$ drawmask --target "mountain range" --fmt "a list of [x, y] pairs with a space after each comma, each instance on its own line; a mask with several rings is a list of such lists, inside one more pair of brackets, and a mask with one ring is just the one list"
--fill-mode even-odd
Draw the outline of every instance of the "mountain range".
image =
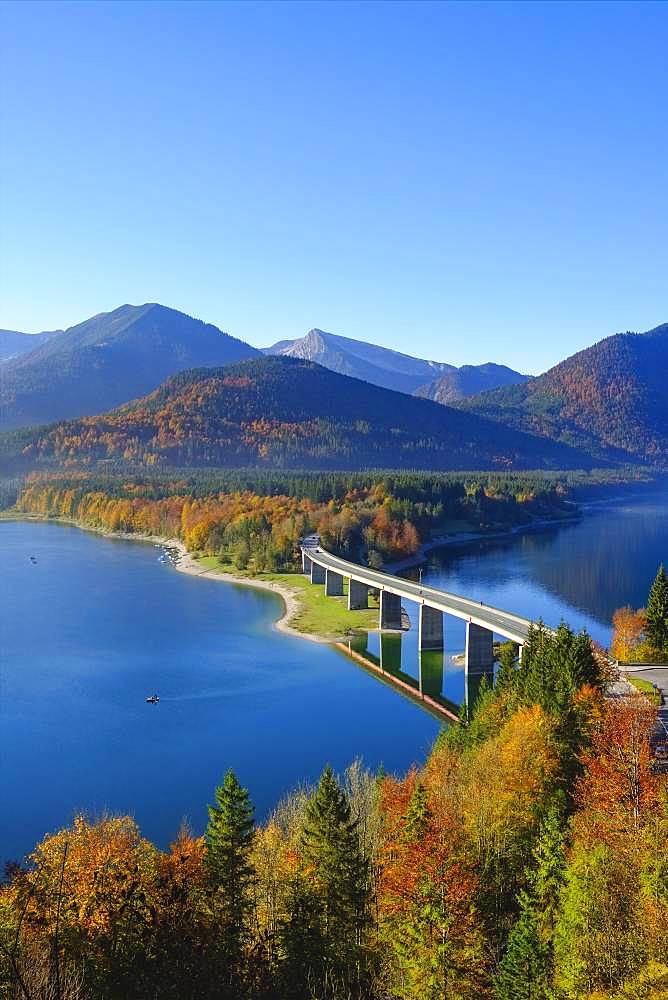
[[444, 403], [448, 403], [476, 392], [526, 380], [527, 376], [506, 367], [490, 363], [478, 366], [469, 365], [459, 368], [447, 363], [424, 360], [376, 345], [325, 332], [319, 329], [312, 329], [303, 338], [280, 341], [262, 351], [266, 354], [299, 358], [312, 361], [336, 372], [354, 377], [388, 389], [419, 395]]
[[[358, 468], [366, 464], [440, 468], [548, 467], [633, 462], [668, 468], [668, 399], [664, 388], [668, 365], [668, 323], [644, 333], [617, 333], [561, 362], [542, 375], [529, 379], [501, 365], [455, 366], [421, 359], [313, 329], [304, 339], [280, 342], [262, 352], [210, 325], [153, 302], [140, 306], [126, 305], [65, 330], [35, 336], [0, 330], [0, 344], [10, 356], [0, 363], [0, 418], [3, 429], [24, 428], [1, 448], [10, 457], [17, 441], [25, 442], [34, 462], [41, 453], [49, 463], [123, 459], [176, 464], [249, 462], [292, 466]], [[56, 428], [31, 432], [26, 427], [56, 422]]]
[[666, 378], [668, 374], [668, 323], [644, 333], [627, 332], [610, 336], [560, 363], [542, 375], [523, 384], [495, 390], [458, 402], [457, 407], [495, 421], [501, 425], [534, 434], [584, 450], [596, 459], [621, 462], [646, 462], [665, 466], [668, 462], [668, 395], [666, 391]]
[[150, 392], [169, 376], [187, 368], [203, 366], [218, 366], [261, 355], [258, 350], [211, 325], [154, 302], [138, 306], [124, 305], [111, 312], [99, 314], [84, 322], [43, 340], [36, 348], [2, 363], [0, 383], [0, 412], [4, 429], [50, 422], [104, 411]]
[[438, 469], [584, 468], [591, 464], [587, 456], [577, 450], [497, 425], [474, 414], [378, 387], [297, 358], [267, 356], [220, 368], [190, 369], [172, 377], [150, 395], [102, 415], [5, 436], [16, 441], [14, 460], [20, 458], [24, 465], [90, 465], [101, 462], [127, 466], [262, 466], [299, 469], [415, 468]]
[[[218, 366], [261, 355], [260, 351], [211, 325], [154, 302], [138, 306], [124, 305], [108, 313], [101, 313], [69, 329], [32, 335], [10, 331], [0, 331], [0, 426], [4, 429], [39, 424], [101, 412], [148, 393], [169, 376], [190, 367]], [[464, 366], [460, 369], [450, 364], [423, 360], [378, 346], [315, 330], [297, 340], [280, 342], [262, 352], [314, 361], [336, 372], [394, 390], [421, 395], [446, 404], [475, 392], [523, 380], [527, 377], [499, 365]]]

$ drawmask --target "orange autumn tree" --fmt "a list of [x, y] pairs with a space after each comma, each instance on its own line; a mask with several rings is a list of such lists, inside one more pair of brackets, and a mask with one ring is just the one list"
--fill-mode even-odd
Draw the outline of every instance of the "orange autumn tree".
[[636, 661], [641, 661], [645, 655], [646, 633], [646, 614], [644, 609], [633, 610], [630, 606], [625, 606], [614, 613], [612, 618], [613, 632], [610, 649], [611, 654], [614, 658], [623, 662]]
[[206, 995], [206, 989], [211, 977], [224, 963], [212, 905], [212, 892], [205, 863], [206, 851], [204, 837], [195, 837], [185, 824], [167, 852], [158, 854], [156, 860], [154, 893], [150, 916], [145, 929], [145, 960], [139, 963], [138, 974], [144, 973], [147, 992], [153, 982], [161, 982], [161, 1000], [177, 1000], [186, 995]]
[[656, 720], [656, 710], [646, 698], [639, 694], [622, 699], [608, 700], [605, 704], [598, 723], [591, 734], [591, 746], [581, 759], [585, 770], [577, 785], [577, 801], [580, 808], [575, 823], [580, 836], [587, 835], [591, 842], [614, 842], [618, 839], [637, 834], [648, 816], [659, 808], [661, 779], [652, 766], [651, 736]]
[[482, 927], [474, 904], [477, 881], [460, 824], [440, 810], [437, 818], [430, 802], [430, 794], [415, 770], [401, 781], [391, 778], [384, 779], [381, 791], [381, 812], [383, 819], [383, 834], [379, 859], [378, 891], [379, 933], [382, 945], [391, 952], [391, 995], [406, 1000], [462, 1000], [484, 996], [488, 970], [484, 954]]
[[21, 916], [16, 932], [17, 949], [23, 952], [46, 946], [53, 954], [53, 962], [60, 963], [61, 955], [94, 964], [116, 978], [129, 957], [142, 950], [146, 927], [156, 904], [156, 868], [158, 852], [150, 842], [141, 837], [134, 821], [128, 817], [106, 817], [95, 823], [78, 815], [71, 826], [44, 838], [30, 857], [32, 868], [14, 878], [7, 891], [13, 907]]
[[395, 516], [392, 511], [391, 500], [388, 496], [377, 509], [369, 525], [364, 531], [364, 537], [369, 548], [378, 550], [386, 553], [392, 557], [399, 558], [411, 555], [419, 548], [420, 540], [415, 526], [407, 519]]

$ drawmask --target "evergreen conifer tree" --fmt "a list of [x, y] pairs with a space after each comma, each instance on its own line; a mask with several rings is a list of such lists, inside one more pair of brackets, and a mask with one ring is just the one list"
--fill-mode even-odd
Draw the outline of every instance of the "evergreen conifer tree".
[[212, 884], [216, 890], [216, 905], [220, 910], [223, 932], [223, 945], [226, 959], [232, 977], [238, 971], [247, 924], [248, 912], [252, 904], [251, 890], [254, 873], [249, 857], [254, 835], [253, 809], [247, 790], [241, 786], [232, 770], [228, 770], [224, 778], [223, 784], [215, 790], [216, 805], [208, 807], [209, 819], [205, 837], [207, 849], [206, 862]]
[[520, 894], [520, 914], [509, 936], [505, 954], [500, 965], [496, 986], [498, 1000], [541, 1000], [548, 997], [553, 968], [553, 943], [555, 926], [557, 921], [566, 866], [563, 835], [559, 809], [554, 805], [544, 816], [537, 840], [532, 852], [533, 865], [527, 872], [528, 891]]
[[352, 818], [350, 806], [330, 767], [326, 766], [315, 793], [307, 805], [301, 844], [304, 859], [312, 873], [314, 888], [319, 900], [324, 942], [332, 968], [342, 975], [350, 975], [358, 964], [361, 957], [360, 947], [364, 928], [368, 921], [369, 883], [369, 864], [363, 853], [357, 828], [357, 821]]
[[600, 685], [601, 681], [600, 670], [594, 655], [590, 638], [585, 632], [575, 634], [563, 621], [554, 635], [541, 623], [530, 629], [517, 678], [517, 689], [523, 704], [539, 704], [547, 711], [553, 714], [563, 714], [569, 705], [572, 693], [584, 684]]
[[502, 695], [510, 702], [514, 702], [519, 681], [519, 671], [517, 665], [517, 651], [514, 643], [506, 642], [501, 645], [499, 657], [499, 665], [494, 684], [494, 692], [497, 697]]
[[646, 611], [646, 634], [653, 651], [662, 658], [668, 658], [668, 580], [663, 564], [659, 568], [649, 593]]
[[279, 932], [281, 959], [279, 977], [281, 988], [281, 996], [287, 1000], [300, 1000], [309, 994], [309, 987], [314, 983], [322, 982], [325, 958], [325, 946], [320, 919], [319, 901], [316, 896], [305, 883], [298, 881], [293, 885], [288, 907], [288, 916], [281, 924]]
[[530, 893], [539, 917], [539, 929], [541, 937], [550, 949], [565, 875], [566, 863], [564, 839], [558, 807], [553, 807], [547, 813], [542, 823], [537, 841], [533, 851], [534, 866], [528, 874]]
[[510, 933], [505, 954], [500, 964], [496, 980], [496, 993], [498, 1000], [547, 1000], [549, 995], [548, 966], [547, 950], [539, 935], [537, 920], [532, 901], [527, 894], [522, 894], [520, 914]]
[[406, 839], [411, 842], [418, 842], [425, 834], [428, 828], [431, 814], [428, 804], [426, 791], [422, 783], [418, 782], [412, 794], [406, 815], [405, 830]]

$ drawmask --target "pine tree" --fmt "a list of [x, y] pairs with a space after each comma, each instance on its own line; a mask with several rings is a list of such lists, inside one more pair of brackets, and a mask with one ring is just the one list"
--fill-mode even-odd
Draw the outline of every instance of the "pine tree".
[[312, 874], [315, 892], [319, 898], [324, 942], [332, 965], [342, 974], [350, 974], [361, 957], [360, 949], [364, 928], [368, 922], [369, 882], [369, 864], [363, 853], [357, 828], [357, 821], [352, 818], [350, 804], [328, 765], [322, 775], [316, 791], [307, 806], [301, 843], [304, 859]]
[[548, 996], [553, 967], [553, 940], [565, 875], [566, 861], [559, 809], [555, 806], [548, 811], [543, 820], [537, 840], [532, 852], [533, 864], [527, 872], [528, 891], [520, 894], [520, 915], [509, 936], [505, 955], [500, 965], [496, 986], [498, 1000], [542, 1000]]
[[550, 633], [541, 622], [530, 629], [516, 680], [516, 689], [523, 705], [538, 704], [552, 714], [563, 715], [568, 709], [573, 693], [584, 684], [599, 686], [601, 682], [600, 669], [594, 655], [590, 638], [585, 631], [576, 635], [563, 621], [555, 633]]
[[496, 993], [498, 1000], [547, 1000], [549, 987], [548, 978], [548, 962], [546, 948], [539, 935], [536, 916], [531, 899], [527, 894], [522, 894], [520, 915], [509, 936], [506, 951], [500, 965], [496, 980]]
[[279, 941], [281, 960], [279, 969], [280, 995], [286, 1000], [299, 999], [309, 995], [309, 984], [322, 981], [325, 961], [325, 946], [320, 919], [319, 901], [308, 885], [297, 881], [293, 886], [288, 905], [288, 914], [281, 924], [279, 931]]
[[531, 897], [539, 917], [539, 929], [542, 940], [550, 947], [560, 901], [560, 896], [565, 878], [566, 860], [564, 846], [564, 837], [561, 825], [559, 810], [554, 806], [547, 813], [542, 823], [537, 841], [533, 851], [534, 866], [528, 874]]
[[210, 879], [216, 890], [216, 904], [219, 909], [222, 926], [223, 944], [232, 977], [238, 972], [247, 925], [248, 912], [252, 904], [251, 890], [254, 873], [249, 857], [254, 835], [253, 808], [246, 789], [241, 786], [232, 770], [227, 770], [222, 785], [215, 790], [216, 805], [208, 807], [209, 817], [205, 840], [207, 848], [206, 861]]
[[499, 668], [496, 677], [494, 688], [497, 694], [508, 692], [514, 689], [517, 680], [516, 657], [517, 659], [515, 643], [507, 642], [501, 645], [499, 659]]
[[668, 658], [668, 579], [663, 564], [659, 568], [649, 593], [646, 611], [646, 624], [645, 631], [651, 647], [662, 658]]

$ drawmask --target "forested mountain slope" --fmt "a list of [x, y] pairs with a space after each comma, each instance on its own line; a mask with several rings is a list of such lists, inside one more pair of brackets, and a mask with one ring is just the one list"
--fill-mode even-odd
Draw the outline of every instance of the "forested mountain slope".
[[663, 465], [668, 462], [668, 395], [666, 391], [666, 377], [668, 370], [668, 324], [664, 324], [646, 333], [626, 333], [613, 335], [565, 360], [544, 374], [523, 384], [491, 391], [461, 402], [458, 406], [510, 427], [584, 449], [597, 459], [638, 460]]
[[[385, 388], [426, 396], [441, 402], [505, 384], [509, 381], [521, 381], [526, 377], [507, 368], [491, 364], [458, 368], [451, 364], [420, 359], [377, 345], [336, 335], [313, 328], [304, 338], [281, 341], [263, 351], [268, 354], [299, 358], [312, 361], [338, 373], [352, 376]], [[439, 394], [437, 384], [441, 379], [450, 380], [448, 398], [445, 397], [445, 389]]]
[[260, 354], [255, 348], [224, 333], [216, 327], [159, 304], [148, 303], [141, 306], [124, 305], [109, 313], [102, 313], [53, 337], [36, 349], [3, 364], [0, 382], [0, 419], [3, 429], [67, 419], [112, 408], [151, 391], [173, 373], [195, 366], [219, 366]]
[[13, 436], [19, 441], [25, 463], [87, 464], [108, 459], [130, 463], [184, 466], [226, 466], [263, 465], [279, 468], [357, 469], [367, 467], [440, 469], [583, 468], [592, 465], [585, 454], [498, 426], [477, 416], [381, 388], [337, 374], [312, 363], [291, 358], [267, 357], [220, 369], [200, 369], [181, 372], [145, 398], [105, 414]]

